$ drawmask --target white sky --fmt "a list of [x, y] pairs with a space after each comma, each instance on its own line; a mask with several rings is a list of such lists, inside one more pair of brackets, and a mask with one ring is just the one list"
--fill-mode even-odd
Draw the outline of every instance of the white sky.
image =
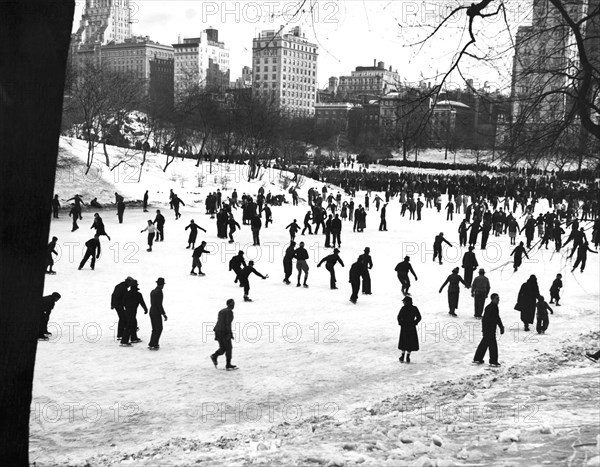
[[[414, 83], [423, 78], [433, 82], [436, 75], [448, 69], [453, 58], [468, 36], [465, 27], [465, 16], [463, 12], [452, 20], [421, 48], [410, 44], [425, 38], [455, 6], [470, 3], [453, 0], [423, 2], [404, 0], [379, 1], [359, 0], [307, 0], [302, 13], [293, 17], [302, 1], [191, 1], [131, 0], [133, 35], [149, 35], [152, 40], [167, 44], [176, 43], [178, 36], [192, 37], [208, 27], [219, 29], [219, 38], [230, 50], [231, 80], [240, 77], [242, 66], [251, 66], [252, 40], [261, 29], [276, 29], [285, 24], [302, 26], [308, 39], [315, 40], [319, 44], [318, 77], [319, 88], [326, 87], [329, 76], [349, 75], [356, 66], [372, 66], [374, 58], [398, 70], [403, 80]], [[487, 80], [494, 88], [507, 89], [510, 85], [510, 70], [512, 65], [511, 36], [506, 30], [502, 15], [483, 21], [479, 19], [476, 25], [481, 43], [478, 55], [486, 54], [495, 61], [493, 67], [466, 57], [461, 66], [463, 75], [481, 85]], [[513, 36], [518, 25], [528, 23], [530, 19], [530, 3], [516, 0], [507, 0], [507, 17]], [[73, 29], [78, 28], [85, 1], [78, 0]], [[454, 75], [450, 82], [463, 83], [459, 76]]]

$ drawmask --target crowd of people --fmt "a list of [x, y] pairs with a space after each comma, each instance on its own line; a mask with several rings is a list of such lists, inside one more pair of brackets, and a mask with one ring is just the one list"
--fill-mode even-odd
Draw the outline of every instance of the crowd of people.
[[[420, 222], [424, 209], [447, 210], [446, 221], [452, 221], [455, 214], [464, 216], [458, 229], [458, 244], [469, 247], [462, 259], [463, 276], [457, 266], [440, 286], [439, 294], [447, 287], [449, 316], [457, 316], [461, 286], [469, 290], [474, 300], [473, 317], [482, 321], [482, 339], [473, 358], [474, 363], [481, 364], [487, 350], [491, 366], [499, 366], [496, 329], [504, 330], [499, 311], [500, 296], [492, 291], [484, 268], [479, 268], [477, 277], [472, 277], [478, 266], [475, 248], [485, 250], [489, 237], [507, 235], [515, 248], [511, 253], [514, 271], [519, 268], [532, 249], [546, 247], [552, 239], [557, 252], [572, 242], [569, 259], [576, 255], [572, 270], [585, 271], [587, 252], [598, 253], [590, 248], [590, 242], [597, 247], [600, 242], [600, 222], [597, 187], [571, 186], [550, 178], [449, 176], [372, 173], [367, 177], [359, 172], [326, 174], [325, 179], [346, 189], [344, 193], [310, 188], [307, 193], [307, 210], [301, 226], [294, 220], [285, 227], [291, 238], [283, 257], [283, 282], [289, 286], [295, 259], [297, 274], [296, 287], [309, 288], [309, 255], [302, 241], [296, 244], [296, 235], [323, 235], [325, 248], [332, 248], [332, 253], [322, 258], [317, 267], [325, 264], [331, 289], [338, 289], [335, 265], [345, 266], [340, 254], [342, 232], [346, 222], [351, 225], [353, 234], [359, 234], [367, 228], [367, 216], [374, 209], [379, 220], [379, 231], [387, 231], [387, 206], [397, 199], [402, 217], [409, 213], [409, 221]], [[261, 246], [261, 229], [273, 222], [271, 207], [287, 201], [281, 195], [273, 196], [261, 187], [255, 197], [245, 193], [239, 198], [236, 189], [226, 198], [220, 190], [209, 193], [205, 202], [206, 214], [215, 219], [217, 237], [234, 242], [233, 234], [242, 228], [233, 215], [240, 210], [243, 224], [251, 227], [254, 246]], [[164, 278], [160, 277], [150, 295], [150, 307], [148, 311], [135, 279], [128, 277], [113, 290], [111, 308], [116, 310], [119, 322], [117, 337], [125, 348], [142, 341], [137, 336], [137, 310], [140, 306], [150, 315], [152, 333], [148, 348], [157, 351], [166, 316], [163, 306]], [[420, 350], [416, 328], [422, 317], [410, 293], [410, 274], [418, 281], [409, 255], [395, 269], [405, 299], [398, 315], [400, 362], [410, 363], [411, 352]], [[543, 335], [549, 326], [548, 313], [555, 313], [540, 292], [536, 276], [532, 275], [519, 291], [515, 308], [520, 312], [525, 332], [529, 331], [537, 315], [536, 331]], [[350, 301], [356, 305], [362, 284], [362, 294], [371, 295], [370, 269], [374, 268], [370, 248], [366, 247], [349, 269]], [[231, 326], [235, 302], [230, 298], [219, 314], [214, 334], [220, 349], [209, 357], [217, 367], [219, 355], [226, 354], [226, 369], [235, 369], [231, 362]], [[234, 281], [243, 289], [243, 301], [250, 302], [250, 277], [253, 273], [264, 280], [270, 277], [257, 271], [253, 261], [246, 262], [241, 251], [229, 261], [229, 270], [235, 273]], [[89, 259], [92, 271], [101, 253], [100, 236], [110, 239], [100, 214], [95, 212], [92, 227], [96, 234], [86, 242], [86, 250], [79, 266], [83, 269]], [[190, 231], [186, 248], [192, 251], [192, 275], [202, 275], [202, 256], [209, 253], [204, 240], [196, 247], [198, 231], [208, 231], [191, 220], [185, 229]], [[147, 232], [148, 252], [152, 252], [153, 243], [164, 241], [165, 216], [157, 208], [155, 219], [149, 219], [142, 233]], [[39, 338], [47, 340], [49, 315], [60, 295], [56, 292], [44, 298]], [[443, 264], [443, 245], [453, 245], [441, 232], [433, 238], [433, 260]], [[73, 221], [73, 231], [78, 229], [77, 221], [82, 219], [83, 197], [75, 194], [69, 214]], [[558, 273], [550, 288], [550, 303], [560, 307], [562, 275]], [[47, 274], [55, 274], [53, 257], [58, 239], [55, 235], [47, 248]], [[180, 208], [184, 203], [171, 189], [168, 202], [176, 220], [181, 217]], [[115, 203], [119, 223], [123, 222], [125, 207], [124, 197], [115, 192]], [[551, 209], [534, 217], [536, 205], [544, 197]], [[52, 200], [53, 218], [59, 218], [60, 205], [57, 194]], [[354, 202], [358, 188], [367, 190], [361, 203]], [[292, 202], [297, 206], [300, 199], [296, 188], [291, 188]], [[142, 211], [148, 212], [148, 194], [146, 190]], [[523, 234], [526, 240], [516, 243], [517, 237]], [[563, 244], [565, 229], [571, 233]], [[442, 195], [447, 195], [447, 203], [443, 206]], [[585, 232], [592, 228], [590, 241]], [[484, 306], [489, 295], [490, 303]]]

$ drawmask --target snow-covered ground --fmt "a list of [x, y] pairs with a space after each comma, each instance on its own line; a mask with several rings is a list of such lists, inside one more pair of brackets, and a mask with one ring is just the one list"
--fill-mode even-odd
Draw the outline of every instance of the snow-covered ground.
[[[282, 253], [290, 239], [285, 227], [295, 218], [301, 224], [307, 205], [273, 207], [273, 224], [261, 231], [262, 247], [253, 247], [249, 226], [242, 226], [233, 245], [217, 239], [215, 221], [205, 214], [204, 197], [229, 177], [227, 196], [234, 190], [254, 194], [263, 183], [266, 192], [282, 193], [279, 171], [265, 172], [261, 181], [248, 183], [240, 166], [214, 166], [210, 176], [207, 164], [175, 161], [165, 173], [149, 162], [140, 183], [133, 183], [122, 166], [110, 173], [105, 166], [93, 182], [75, 169], [60, 169], [55, 190], [63, 201], [76, 193], [107, 203], [117, 190], [128, 200], [140, 199], [147, 188], [150, 195], [150, 213], [128, 206], [123, 224], [118, 224], [113, 208], [100, 211], [112, 241], [101, 238], [103, 253], [94, 270], [77, 270], [85, 241], [92, 237], [92, 210], [85, 208], [79, 230], [73, 233], [66, 210], [52, 223], [50, 236], [57, 235], [60, 255], [55, 266], [58, 275], [47, 277], [45, 291], [63, 294], [51, 316], [52, 340], [38, 344], [31, 421], [31, 461], [39, 465], [71, 464], [187, 465], [201, 461], [207, 465], [290, 464], [437, 465], [509, 464], [533, 465], [522, 441], [540, 450], [542, 434], [556, 445], [573, 434], [564, 427], [585, 427], [583, 443], [597, 443], [599, 368], [580, 356], [583, 348], [599, 347], [599, 256], [590, 254], [585, 273], [573, 273], [564, 252], [535, 249], [516, 274], [511, 271], [509, 238], [491, 237], [486, 251], [474, 251], [500, 299], [500, 312], [507, 331], [499, 339], [500, 371], [470, 365], [480, 337], [480, 322], [473, 319], [473, 301], [467, 290], [462, 288], [457, 318], [448, 317], [446, 293], [437, 291], [454, 266], [459, 266], [464, 250], [457, 247], [459, 215], [449, 223], [444, 213], [425, 208], [421, 223], [400, 217], [397, 198], [388, 205], [388, 232], [378, 232], [379, 215], [372, 203], [364, 233], [353, 233], [350, 222], [343, 225], [341, 254], [345, 267], [336, 266], [339, 290], [330, 290], [327, 270], [315, 266], [327, 253], [322, 235], [299, 236], [311, 253], [308, 289], [283, 284]], [[109, 307], [113, 287], [128, 275], [137, 279], [147, 304], [157, 277], [165, 277], [164, 304], [168, 317], [157, 353], [146, 349], [151, 330], [149, 317], [138, 310], [141, 343], [131, 348], [120, 347], [116, 337], [116, 312]], [[562, 307], [555, 307], [547, 334], [525, 333], [514, 306], [520, 285], [534, 273], [546, 298], [551, 283], [558, 272], [563, 273]], [[403, 297], [393, 268], [408, 253], [419, 279], [410, 290], [424, 319], [419, 326], [420, 348], [410, 365], [399, 364], [397, 315]], [[218, 347], [211, 330], [228, 297], [236, 299], [233, 362], [241, 368], [233, 373], [215, 369], [208, 357]], [[360, 295], [356, 306], [349, 302], [348, 268], [367, 246], [371, 248], [373, 296]], [[244, 303], [227, 261], [241, 249], [269, 279], [250, 277], [252, 303]], [[209, 231], [197, 240], [206, 240], [213, 253], [203, 258], [204, 277], [190, 276], [191, 258], [185, 227], [191, 218]], [[509, 415], [494, 419], [487, 415], [461, 422], [437, 411], [451, 402], [463, 411], [474, 404], [483, 411], [500, 402]], [[157, 208], [166, 215], [165, 240], [146, 253], [146, 234], [140, 233]], [[455, 246], [444, 249], [444, 265], [432, 262], [432, 241], [441, 230]], [[73, 168], [85, 150], [84, 142], [64, 139], [60, 143]], [[184, 200], [183, 217], [177, 221], [167, 203], [170, 187]], [[521, 434], [505, 433], [504, 438], [520, 438], [516, 444], [496, 442], [496, 436], [508, 429], [521, 429]], [[592, 451], [571, 459], [577, 463], [599, 454]], [[312, 186], [320, 190], [321, 184], [307, 179], [300, 195]], [[441, 448], [432, 443], [433, 433], [443, 438]], [[489, 446], [471, 447], [482, 439], [489, 440]], [[566, 458], [550, 457], [553, 465]], [[234, 214], [241, 225], [241, 211]]]

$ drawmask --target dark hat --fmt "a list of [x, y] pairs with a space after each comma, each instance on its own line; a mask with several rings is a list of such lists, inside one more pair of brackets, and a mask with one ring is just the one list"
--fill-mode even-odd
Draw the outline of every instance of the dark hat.
[[459, 268], [457, 267], [455, 267], [452, 271], [453, 273], [457, 273], [459, 272]]
[[334, 253], [338, 253], [341, 251], [337, 248], [334, 248]]
[[57, 292], [53, 292], [52, 295], [52, 297], [56, 300], [60, 299], [61, 297], [61, 295]]
[[238, 255], [242, 256], [243, 254], [244, 256], [244, 253], [241, 249], [238, 253]]
[[410, 257], [409, 256], [405, 256], [404, 259], [406, 261], [410, 261]]
[[370, 252], [370, 248], [368, 247], [367, 247], [363, 250], [366, 252]]
[[135, 282], [135, 278], [134, 280], [131, 276], [127, 276], [129, 277], [126, 277], [125, 281], [126, 283], [130, 283]]
[[405, 303], [413, 304], [412, 303], [412, 298], [408, 296], [404, 297], [402, 301]]
[[254, 263], [253, 259], [252, 261], [251, 259], [248, 263], [249, 265], [253, 265]]
[[165, 279], [161, 277], [159, 277], [156, 282], [156, 283], [160, 285], [164, 285], [165, 283]]
[[485, 272], [486, 271], [482, 268], [480, 268], [479, 271], [480, 274], [484, 274]]

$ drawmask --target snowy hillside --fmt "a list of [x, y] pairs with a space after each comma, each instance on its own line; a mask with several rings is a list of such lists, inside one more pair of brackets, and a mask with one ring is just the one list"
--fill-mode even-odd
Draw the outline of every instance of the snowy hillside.
[[[66, 211], [52, 222], [50, 235], [59, 237], [55, 276], [47, 276], [45, 294], [59, 291], [62, 295], [50, 318], [51, 339], [38, 345], [31, 419], [31, 461], [39, 465], [432, 465], [595, 465], [600, 415], [600, 368], [582, 356], [582, 352], [600, 348], [599, 291], [600, 270], [598, 256], [590, 253], [585, 273], [571, 273], [570, 247], [559, 252], [535, 248], [516, 274], [511, 267], [509, 237], [490, 237], [487, 250], [474, 250], [500, 300], [500, 314], [507, 331], [498, 341], [501, 369], [470, 364], [481, 335], [481, 322], [473, 319], [473, 298], [462, 286], [457, 319], [448, 315], [446, 291], [437, 292], [453, 268], [460, 265], [465, 248], [457, 247], [459, 216], [446, 222], [446, 213], [424, 208], [420, 223], [401, 216], [397, 197], [388, 205], [388, 231], [378, 232], [379, 215], [372, 203], [364, 233], [353, 233], [351, 222], [343, 222], [341, 254], [345, 267], [336, 266], [338, 290], [330, 290], [328, 271], [316, 264], [332, 250], [323, 248], [323, 235], [297, 235], [310, 252], [308, 289], [292, 285], [283, 284], [282, 254], [290, 239], [286, 226], [295, 218], [301, 224], [308, 205], [272, 207], [274, 224], [261, 230], [261, 247], [253, 247], [251, 229], [243, 224], [232, 245], [216, 237], [215, 221], [205, 214], [204, 199], [228, 178], [226, 196], [234, 189], [255, 195], [260, 185], [273, 194], [287, 194], [278, 171], [264, 172], [257, 182], [247, 183], [242, 166], [196, 166], [190, 161], [176, 161], [163, 173], [164, 156], [154, 156], [143, 168], [141, 182], [122, 165], [112, 173], [105, 166], [92, 180], [80, 171], [86, 155], [85, 142], [63, 138], [56, 192], [64, 200], [79, 192], [86, 202], [94, 196], [102, 203], [112, 203], [117, 190], [127, 201], [140, 200], [146, 188], [150, 195], [149, 214], [133, 204], [126, 207], [124, 224], [118, 224], [113, 206], [100, 211], [111, 239], [102, 238], [102, 254], [93, 272], [88, 266], [78, 271], [85, 241], [91, 237], [92, 210], [84, 206], [81, 228], [73, 233]], [[144, 341], [127, 349], [116, 340], [116, 312], [109, 307], [113, 287], [130, 275], [137, 280], [147, 305], [157, 277], [165, 277], [164, 304], [167, 315], [158, 353], [146, 350], [151, 331], [150, 318], [138, 309], [139, 337]], [[562, 306], [554, 308], [546, 335], [525, 332], [514, 307], [520, 285], [533, 273], [538, 277], [541, 293], [548, 297], [549, 286], [558, 272], [563, 274]], [[397, 315], [403, 300], [394, 267], [408, 253], [419, 280], [412, 283], [411, 294], [423, 317], [418, 329], [421, 350], [412, 354], [412, 364], [399, 364]], [[214, 368], [208, 356], [218, 348], [212, 329], [227, 298], [235, 298], [233, 361], [241, 369], [231, 372]], [[367, 246], [371, 248], [373, 295], [360, 295], [356, 306], [349, 302], [348, 269]], [[252, 303], [245, 303], [227, 263], [240, 249], [268, 279], [250, 276]], [[211, 252], [202, 257], [204, 277], [190, 276], [191, 252], [186, 248], [190, 218], [208, 231], [199, 235]], [[158, 207], [166, 215], [165, 240], [146, 252], [146, 234], [140, 232]], [[444, 246], [444, 265], [432, 262], [432, 241], [441, 230], [454, 246]], [[187, 203], [178, 221], [167, 204], [170, 187]], [[299, 191], [305, 199], [307, 188], [323, 186], [309, 179]], [[241, 225], [241, 211], [237, 210], [234, 217]], [[548, 204], [538, 203], [538, 209], [545, 212]]]

